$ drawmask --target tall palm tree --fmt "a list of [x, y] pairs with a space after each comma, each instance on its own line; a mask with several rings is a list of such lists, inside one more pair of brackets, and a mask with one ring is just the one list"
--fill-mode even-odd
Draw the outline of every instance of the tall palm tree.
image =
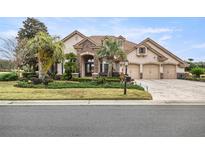
[[42, 32], [39, 32], [33, 39], [29, 40], [28, 45], [28, 49], [29, 49], [31, 53], [35, 54], [38, 60], [39, 74], [39, 78], [44, 79], [48, 71], [55, 62], [59, 62], [63, 61], [64, 57], [63, 50], [63, 42], [58, 39], [58, 37], [52, 37], [46, 33]]
[[112, 76], [112, 72], [113, 64], [115, 61], [121, 61], [126, 60], [126, 55], [123, 51], [121, 47], [121, 45], [119, 41], [115, 40], [113, 40], [109, 38], [110, 39], [106, 39], [104, 43], [103, 44], [103, 45], [97, 53], [97, 56], [102, 59], [102, 58], [106, 58], [108, 63], [108, 75], [109, 77]]

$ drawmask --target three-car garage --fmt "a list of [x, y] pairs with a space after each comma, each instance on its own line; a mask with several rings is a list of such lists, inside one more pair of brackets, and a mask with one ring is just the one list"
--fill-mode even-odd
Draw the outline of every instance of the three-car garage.
[[[176, 79], [177, 77], [176, 69], [176, 65], [172, 64], [165, 64], [161, 65], [157, 64], [143, 64], [141, 67], [141, 71], [140, 71], [140, 65], [138, 64], [129, 64], [128, 67], [128, 75], [133, 79], [141, 79], [139, 78], [146, 79], [160, 79], [160, 68], [161, 66], [161, 71], [163, 75], [163, 79]], [[139, 73], [142, 72], [142, 74], [140, 78], [140, 75], [141, 73]]]

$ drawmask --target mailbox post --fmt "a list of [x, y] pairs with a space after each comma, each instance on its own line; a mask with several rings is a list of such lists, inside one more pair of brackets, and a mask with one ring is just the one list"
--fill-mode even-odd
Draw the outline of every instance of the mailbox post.
[[124, 95], [128, 94], [127, 93], [127, 78], [128, 74], [127, 73], [128, 61], [125, 61], [124, 65], [125, 63], [125, 73], [124, 86]]

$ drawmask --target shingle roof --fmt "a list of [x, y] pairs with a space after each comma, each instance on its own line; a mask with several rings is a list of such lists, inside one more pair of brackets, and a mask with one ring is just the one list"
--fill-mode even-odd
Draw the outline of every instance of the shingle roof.
[[[88, 37], [98, 44], [100, 47], [102, 43], [102, 39], [103, 40], [106, 38], [110, 38], [114, 40], [118, 40], [120, 38], [118, 37], [114, 36], [110, 36], [106, 35], [107, 36], [90, 36]], [[126, 40], [127, 39], [124, 39], [124, 43], [123, 48], [124, 46], [124, 51], [128, 53], [129, 52], [133, 50], [134, 50], [137, 45], [137, 44], [134, 43]], [[122, 39], [123, 38], [122, 36], [120, 37]]]

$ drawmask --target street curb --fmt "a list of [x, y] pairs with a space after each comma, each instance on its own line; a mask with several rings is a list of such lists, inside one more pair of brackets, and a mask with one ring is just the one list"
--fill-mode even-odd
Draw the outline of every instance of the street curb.
[[95, 105], [93, 106], [99, 105], [103, 106], [116, 105], [122, 106], [129, 105], [205, 105], [205, 100], [30, 100], [12, 101], [7, 100], [3, 101], [0, 101], [0, 106], [24, 106], [47, 105], [69, 105], [76, 106], [81, 105], [79, 106]]

